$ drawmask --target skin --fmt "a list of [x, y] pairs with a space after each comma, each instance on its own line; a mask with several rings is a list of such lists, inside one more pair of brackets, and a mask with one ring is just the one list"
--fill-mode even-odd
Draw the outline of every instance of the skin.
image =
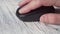
[[[20, 7], [24, 5], [26, 6], [22, 7], [19, 11], [20, 14], [24, 14], [29, 12], [30, 11], [35, 9], [41, 6], [56, 6], [60, 7], [60, 3], [59, 5], [60, 1], [60, 0], [21, 0], [23, 1], [19, 2], [18, 6], [19, 4]], [[60, 14], [56, 14], [48, 13], [50, 14], [45, 14], [40, 17], [40, 22], [42, 22], [50, 24], [59, 24], [60, 26]], [[26, 5], [24, 4], [29, 3]]]

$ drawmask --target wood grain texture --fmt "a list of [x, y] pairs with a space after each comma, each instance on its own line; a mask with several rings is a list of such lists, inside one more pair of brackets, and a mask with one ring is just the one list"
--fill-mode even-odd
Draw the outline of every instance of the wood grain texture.
[[60, 25], [53, 25], [47, 24], [36, 22], [24, 22], [18, 19], [16, 15], [16, 10], [18, 7], [18, 5], [17, 5], [20, 0], [0, 0], [0, 34], [60, 34]]

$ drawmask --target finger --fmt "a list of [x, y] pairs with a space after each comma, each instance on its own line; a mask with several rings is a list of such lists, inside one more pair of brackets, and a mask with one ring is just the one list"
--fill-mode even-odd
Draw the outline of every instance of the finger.
[[32, 0], [22, 0], [21, 3], [20, 1], [18, 5], [21, 6], [25, 5], [25, 4], [30, 2]]
[[31, 10], [35, 9], [41, 6], [41, 5], [40, 1], [36, 0], [38, 1], [33, 0], [35, 1], [32, 1], [28, 4], [20, 9], [19, 12], [21, 14], [27, 13]]
[[50, 24], [60, 24], [60, 14], [53, 14], [49, 13], [51, 14], [46, 14], [42, 16], [41, 15], [40, 22], [44, 22]]

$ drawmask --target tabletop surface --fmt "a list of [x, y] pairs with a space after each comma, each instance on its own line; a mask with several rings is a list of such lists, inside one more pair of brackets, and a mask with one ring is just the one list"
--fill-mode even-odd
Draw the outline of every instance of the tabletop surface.
[[0, 34], [60, 34], [60, 25], [54, 25], [46, 24], [39, 22], [24, 22], [18, 19], [18, 17], [16, 15], [16, 10], [18, 7], [18, 2], [22, 0], [0, 0]]

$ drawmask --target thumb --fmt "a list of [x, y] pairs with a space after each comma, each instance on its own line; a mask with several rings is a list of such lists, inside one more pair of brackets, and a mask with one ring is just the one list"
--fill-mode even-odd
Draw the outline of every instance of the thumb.
[[49, 13], [51, 14], [46, 14], [41, 16], [40, 18], [40, 22], [42, 22], [50, 24], [60, 24], [60, 14], [55, 14]]

